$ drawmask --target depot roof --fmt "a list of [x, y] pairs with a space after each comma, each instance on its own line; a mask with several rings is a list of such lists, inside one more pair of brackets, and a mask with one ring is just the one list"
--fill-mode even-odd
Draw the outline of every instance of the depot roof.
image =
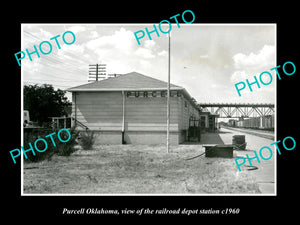
[[[114, 77], [81, 85], [67, 89], [66, 91], [73, 92], [88, 92], [119, 91], [158, 91], [167, 90], [167, 82], [162, 81], [136, 72], [132, 72], [130, 73], [124, 74], [117, 77]], [[197, 109], [197, 106], [190, 95], [183, 87], [172, 84], [170, 84], [170, 90], [176, 90], [181, 91]]]
[[[67, 89], [68, 92], [95, 91], [137, 91], [141, 90], [145, 91], [150, 90], [167, 90], [167, 82], [162, 81], [136, 72], [132, 72], [130, 73], [124, 74], [117, 77], [114, 77], [78, 86]], [[182, 87], [170, 84], [170, 90], [185, 90]]]

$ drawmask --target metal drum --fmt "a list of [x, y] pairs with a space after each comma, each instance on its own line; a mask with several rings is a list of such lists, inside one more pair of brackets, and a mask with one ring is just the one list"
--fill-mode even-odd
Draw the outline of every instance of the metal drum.
[[234, 147], [234, 149], [244, 150], [246, 149], [246, 145], [247, 143], [245, 141], [245, 135], [234, 135], [232, 140], [232, 144]]

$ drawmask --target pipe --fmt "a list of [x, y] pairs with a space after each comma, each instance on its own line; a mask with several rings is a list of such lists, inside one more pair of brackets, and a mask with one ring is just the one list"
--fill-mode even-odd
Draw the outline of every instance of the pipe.
[[125, 139], [125, 94], [123, 90], [122, 92], [122, 144], [126, 144]]

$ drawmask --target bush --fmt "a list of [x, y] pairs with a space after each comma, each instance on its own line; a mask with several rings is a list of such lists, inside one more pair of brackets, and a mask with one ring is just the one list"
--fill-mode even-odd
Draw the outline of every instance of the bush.
[[[46, 159], [50, 160], [53, 155], [56, 154], [62, 156], [70, 156], [75, 150], [74, 146], [77, 144], [76, 140], [79, 134], [74, 128], [70, 129], [71, 137], [69, 141], [64, 143], [59, 140], [57, 134], [59, 130], [45, 129], [29, 129], [25, 128], [24, 131], [24, 141], [23, 146], [25, 150], [30, 148], [29, 144], [30, 142], [35, 152], [34, 156], [31, 150], [26, 153], [27, 157], [27, 160], [24, 156], [25, 161], [38, 162]], [[37, 152], [34, 146], [34, 143], [38, 138], [42, 138], [47, 141], [48, 147], [44, 152]], [[68, 136], [67, 132], [63, 131], [59, 133], [62, 140], [67, 140]], [[37, 148], [41, 150], [45, 148], [45, 144], [40, 140], [37, 144]], [[54, 132], [56, 134], [51, 136], [56, 146], [54, 146], [50, 138], [51, 137], [44, 137]]]
[[[79, 132], [74, 129], [76, 128], [72, 128], [69, 130], [71, 134], [71, 139], [67, 142], [64, 143], [59, 141], [60, 140], [55, 141], [55, 143], [58, 143], [56, 149], [56, 153], [61, 156], [69, 156], [74, 152], [76, 151], [74, 147], [77, 143], [76, 139], [78, 138]], [[60, 136], [63, 140], [67, 140], [68, 139], [68, 135], [67, 132], [62, 132], [61, 131]], [[58, 139], [57, 137], [56, 135], [56, 139]]]
[[[36, 151], [34, 144], [34, 143], [38, 138], [42, 138], [46, 140], [45, 136], [51, 133], [53, 133], [53, 131], [49, 129], [37, 128], [24, 128], [24, 142], [22, 146], [23, 146], [24, 150], [26, 150], [30, 149], [30, 147], [29, 143], [31, 143], [31, 145], [35, 153], [35, 155], [30, 151], [26, 152], [27, 160], [23, 152], [25, 162], [27, 161], [34, 162], [38, 162], [46, 159], [50, 159], [54, 153], [53, 149], [51, 148], [53, 147], [52, 143], [47, 140], [48, 147], [46, 151], [44, 152], [40, 152]], [[45, 147], [44, 143], [40, 142], [37, 143], [37, 148], [40, 149], [44, 149]]]
[[86, 132], [81, 132], [80, 134], [79, 143], [83, 149], [84, 150], [91, 150], [93, 145], [95, 141], [94, 132], [92, 131], [84, 131]]

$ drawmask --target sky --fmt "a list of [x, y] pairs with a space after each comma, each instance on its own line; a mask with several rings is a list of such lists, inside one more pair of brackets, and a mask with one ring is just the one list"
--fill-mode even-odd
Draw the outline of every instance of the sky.
[[[185, 88], [189, 93], [199, 103], [275, 103], [276, 81], [275, 71], [269, 70], [276, 66], [276, 26], [271, 24], [181, 24], [179, 29], [175, 22], [172, 26], [171, 37], [171, 83]], [[154, 31], [151, 35], [152, 41], [146, 36], [140, 40], [141, 46], [137, 43], [134, 33], [140, 30], [153, 30], [153, 24], [22, 24], [21, 38], [22, 42], [20, 51], [34, 51], [34, 45], [38, 48], [41, 41], [49, 41], [52, 45], [52, 52], [47, 55], [40, 54], [40, 58], [35, 54], [31, 54], [32, 62], [27, 56], [21, 61], [22, 81], [24, 85], [33, 84], [51, 84], [56, 88], [64, 90], [76, 86], [87, 83], [89, 64], [103, 63], [107, 65], [107, 73], [125, 74], [134, 71], [160, 80], [167, 81], [168, 75], [168, 35], [160, 32], [159, 38]], [[273, 82], [269, 85], [263, 85], [259, 88], [252, 84], [253, 92], [247, 88], [242, 91], [240, 98], [235, 88], [235, 84], [247, 80], [254, 81], [253, 75], [258, 77], [264, 71], [269, 71], [273, 76]], [[62, 36], [66, 31], [72, 31], [77, 39], [70, 45], [63, 43]], [[61, 35], [57, 39], [61, 48], [57, 47], [55, 40], [49, 40], [57, 35]], [[48, 52], [47, 44], [43, 44], [43, 51]], [[71, 35], [65, 35], [67, 42], [71, 40]], [[266, 84], [269, 80], [269, 77], [262, 77]], [[162, 26], [163, 31], [169, 28]], [[71, 94], [67, 93], [70, 100]]]

